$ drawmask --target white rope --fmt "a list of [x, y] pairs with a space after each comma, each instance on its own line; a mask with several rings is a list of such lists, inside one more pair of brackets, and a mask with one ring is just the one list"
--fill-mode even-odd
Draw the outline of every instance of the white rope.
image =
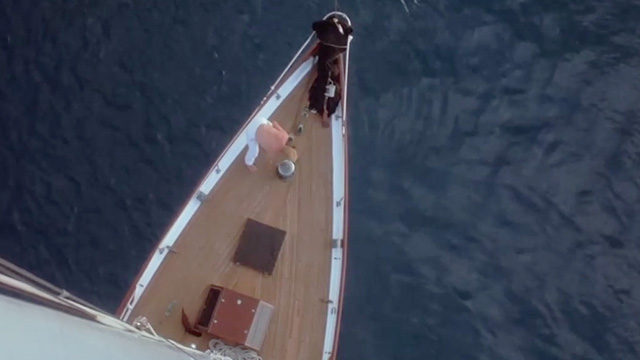
[[312, 33], [307, 39], [305, 42], [299, 49], [295, 55], [285, 69], [276, 80], [271, 87], [269, 92], [267, 94], [263, 100], [263, 103], [270, 96], [275, 89], [275, 88], [285, 75], [290, 69], [294, 63], [298, 58], [302, 52], [308, 45], [311, 41], [313, 39], [314, 33]]
[[[192, 359], [197, 360], [195, 357], [188, 353], [183, 349], [179, 347], [176, 343], [157, 334], [150, 323], [146, 317], [142, 316], [138, 316], [133, 322], [133, 326], [139, 330], [143, 331], [145, 330], [151, 333], [158, 338], [163, 340], [167, 343], [173, 346], [184, 353]], [[229, 357], [214, 353], [208, 349], [205, 353], [211, 360], [234, 360]]]
[[212, 339], [209, 343], [209, 348], [213, 354], [223, 356], [228, 358], [231, 360], [263, 360], [255, 351], [248, 349], [244, 349], [230, 346], [225, 344], [221, 341], [216, 339]]
[[134, 321], [132, 324], [136, 329], [141, 330], [146, 330], [150, 332], [153, 336], [160, 337], [153, 328], [146, 317], [142, 316], [138, 316]]
[[205, 354], [209, 355], [210, 359], [213, 360], [234, 360], [226, 356], [220, 355], [215, 353], [210, 350], [206, 350]]

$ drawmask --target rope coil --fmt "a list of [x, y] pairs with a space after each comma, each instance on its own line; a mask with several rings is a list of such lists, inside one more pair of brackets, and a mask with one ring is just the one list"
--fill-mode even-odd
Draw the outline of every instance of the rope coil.
[[216, 339], [212, 339], [209, 343], [209, 349], [210, 353], [214, 355], [219, 356], [225, 357], [230, 360], [262, 360], [262, 358], [253, 350], [230, 346], [225, 344], [221, 341]]

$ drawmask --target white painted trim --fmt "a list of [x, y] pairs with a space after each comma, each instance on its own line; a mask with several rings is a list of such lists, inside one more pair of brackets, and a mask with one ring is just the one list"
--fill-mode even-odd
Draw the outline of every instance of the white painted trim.
[[297, 68], [295, 72], [276, 90], [263, 107], [248, 120], [230, 145], [213, 167], [173, 224], [159, 245], [154, 251], [154, 254], [135, 286], [135, 290], [129, 299], [121, 316], [122, 320], [127, 321], [133, 309], [144, 292], [169, 251], [199, 208], [201, 204], [197, 197], [199, 192], [208, 195], [247, 144], [245, 133], [247, 126], [263, 117], [269, 118], [312, 68], [314, 58], [309, 58]]
[[[336, 359], [336, 355], [333, 351], [335, 346], [340, 309], [337, 307], [341, 306], [343, 273], [345, 264], [344, 258], [345, 254], [343, 242], [346, 236], [344, 224], [346, 213], [345, 185], [347, 180], [345, 174], [345, 166], [348, 160], [346, 156], [347, 137], [346, 119], [348, 76], [348, 72], [351, 36], [350, 36], [347, 45], [344, 64], [345, 68], [343, 90], [343, 98], [331, 120], [332, 143], [333, 179], [333, 204], [332, 238], [331, 264], [326, 326], [322, 360]], [[345, 13], [333, 12], [343, 17], [351, 24]]]
[[340, 298], [343, 258], [343, 248], [341, 247], [332, 249], [331, 256], [330, 287], [329, 285], [329, 302], [327, 310], [327, 318], [324, 343], [323, 352], [323, 360], [329, 360], [333, 355], [332, 353], [335, 341], [335, 331], [338, 319], [338, 309]]
[[342, 106], [338, 106], [337, 110], [332, 116], [331, 126], [332, 136], [332, 151], [333, 173], [333, 201], [332, 205], [333, 223], [332, 239], [342, 239], [344, 231], [344, 217], [345, 175], [344, 171], [345, 159], [345, 146], [344, 137], [346, 129], [343, 121]]
[[345, 191], [345, 141], [346, 131], [341, 103], [338, 107], [331, 119], [332, 143], [333, 175], [332, 230], [332, 245], [337, 243], [337, 247], [332, 248], [331, 255], [331, 261], [328, 303], [324, 345], [323, 350], [323, 360], [328, 360], [332, 358], [337, 324], [338, 320], [338, 307], [340, 303], [342, 274], [343, 270], [343, 257], [344, 251], [342, 242], [344, 237], [345, 199], [344, 201]]

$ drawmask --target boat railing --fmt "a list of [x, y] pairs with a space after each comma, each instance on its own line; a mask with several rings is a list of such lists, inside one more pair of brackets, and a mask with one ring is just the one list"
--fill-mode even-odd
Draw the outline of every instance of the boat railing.
[[65, 290], [58, 287], [44, 280], [4, 259], [0, 258], [0, 274], [6, 275], [10, 278], [29, 284], [39, 289], [55, 296], [62, 297], [83, 305], [84, 306], [103, 314], [109, 315], [107, 312], [71, 294]]
[[333, 15], [337, 15], [342, 17], [346, 21], [349, 26], [353, 26], [352, 25], [350, 18], [344, 13], [339, 11], [333, 11], [324, 16], [323, 20], [324, 19], [328, 19], [327, 18]]
[[311, 42], [315, 36], [315, 33], [312, 33], [305, 42], [299, 49], [295, 55], [285, 69], [280, 75], [270, 88], [270, 90], [265, 97], [262, 102], [263, 102], [271, 96], [276, 87], [290, 70], [296, 61], [299, 59], [300, 55], [307, 47]]

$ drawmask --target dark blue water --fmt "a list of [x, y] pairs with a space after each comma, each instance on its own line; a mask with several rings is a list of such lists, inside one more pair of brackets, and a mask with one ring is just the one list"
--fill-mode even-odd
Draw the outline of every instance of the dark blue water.
[[[339, 1], [355, 23], [350, 85], [351, 201], [349, 265], [339, 359], [638, 359], [640, 351], [640, 182], [640, 4], [636, 1], [445, 0]], [[265, 1], [43, 1], [5, 0], [0, 7], [0, 255], [107, 310], [114, 311], [144, 260], [183, 202], [310, 32], [310, 23], [333, 8], [333, 2]]]

